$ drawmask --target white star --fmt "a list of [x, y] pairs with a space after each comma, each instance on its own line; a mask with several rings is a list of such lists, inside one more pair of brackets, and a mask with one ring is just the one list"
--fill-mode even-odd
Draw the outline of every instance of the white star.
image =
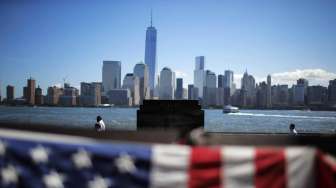
[[129, 155], [127, 154], [123, 154], [121, 155], [115, 160], [115, 164], [120, 172], [123, 173], [129, 172], [130, 173], [134, 172], [136, 169], [136, 167], [135, 167], [133, 158]]
[[111, 185], [111, 181], [108, 179], [104, 178], [100, 176], [95, 176], [94, 179], [88, 182], [88, 188], [107, 188]]
[[65, 178], [64, 176], [60, 174], [55, 171], [51, 171], [51, 172], [43, 177], [43, 181], [47, 188], [63, 188], [64, 186], [63, 187], [63, 182]]
[[0, 141], [0, 156], [4, 156], [6, 152], [6, 144], [2, 141]]
[[72, 159], [72, 160], [76, 166], [76, 167], [80, 169], [83, 168], [88, 168], [92, 166], [92, 163], [90, 158], [90, 154], [83, 149], [79, 149], [77, 153], [73, 154]]
[[1, 175], [3, 184], [7, 185], [12, 183], [15, 184], [18, 182], [18, 174], [16, 170], [13, 166], [9, 165], [10, 166], [6, 166], [8, 167], [6, 168], [1, 169]]
[[32, 158], [35, 163], [43, 163], [48, 162], [48, 157], [49, 151], [45, 148], [42, 146], [40, 145], [36, 147], [31, 150], [30, 149], [30, 154]]

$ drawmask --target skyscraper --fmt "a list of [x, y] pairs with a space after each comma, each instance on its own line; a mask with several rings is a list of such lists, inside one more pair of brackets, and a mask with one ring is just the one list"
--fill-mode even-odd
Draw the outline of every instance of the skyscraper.
[[216, 105], [216, 99], [217, 101], [216, 92], [216, 80], [217, 82], [216, 74], [213, 72], [209, 70], [208, 69], [205, 73], [205, 85], [203, 91], [203, 104], [206, 106], [211, 106]]
[[151, 14], [151, 18], [150, 25], [151, 26], [147, 27], [146, 33], [145, 50], [145, 63], [148, 67], [149, 73], [149, 86], [151, 90], [154, 90], [156, 84], [157, 70], [157, 62], [156, 49], [157, 35], [157, 31], [155, 27], [153, 27], [152, 22], [152, 12]]
[[336, 104], [336, 79], [332, 80], [329, 81], [328, 90], [328, 101], [330, 106]]
[[308, 80], [301, 78], [297, 80], [297, 84], [295, 85], [293, 85], [293, 92], [292, 90], [293, 97], [293, 101], [292, 101], [294, 105], [305, 105], [305, 104], [307, 97]]
[[104, 93], [105, 94], [112, 89], [121, 88], [121, 62], [119, 61], [103, 61], [102, 75], [102, 79], [103, 85], [102, 83], [104, 90], [103, 89]]
[[194, 79], [194, 87], [198, 88], [198, 92], [199, 92], [198, 96], [201, 98], [203, 98], [203, 88], [205, 84], [205, 76], [204, 67], [205, 57], [203, 56], [198, 56], [196, 57], [195, 58], [195, 62]]
[[23, 89], [23, 98], [26, 102], [28, 98], [28, 91], [27, 86], [24, 86]]
[[159, 99], [170, 100], [174, 99], [175, 78], [175, 75], [170, 68], [166, 67], [164, 67], [160, 73], [160, 77], [159, 92]]
[[256, 89], [257, 90], [256, 95], [256, 106], [261, 108], [265, 108], [269, 107], [267, 105], [268, 100], [267, 102], [268, 97], [267, 99], [268, 91], [268, 84], [266, 82], [263, 82], [259, 83], [259, 84]]
[[31, 78], [27, 80], [27, 98], [26, 100], [29, 105], [35, 105], [35, 80]]
[[271, 83], [271, 75], [268, 75], [267, 78], [267, 92], [266, 96], [267, 100], [267, 108], [270, 108], [272, 106], [271, 91], [271, 86], [272, 88]]
[[229, 70], [225, 70], [224, 79], [224, 87], [231, 88], [232, 88], [233, 82], [233, 71]]
[[183, 79], [181, 78], [177, 78], [176, 81], [176, 91], [175, 98], [179, 100], [183, 99]]
[[220, 74], [218, 76], [218, 88], [224, 88], [224, 75]]
[[6, 98], [7, 102], [10, 102], [14, 100], [14, 86], [10, 85], [8, 85], [6, 89], [7, 94]]
[[233, 71], [229, 70], [226, 70], [224, 76], [224, 88], [229, 88], [230, 90], [230, 95], [233, 95], [234, 89], [233, 83], [234, 81], [234, 75]]
[[216, 80], [216, 74], [213, 72], [209, 70], [207, 70], [205, 74], [205, 87], [210, 88], [216, 88], [217, 83], [216, 85], [217, 78]]
[[123, 82], [123, 89], [129, 89], [131, 93], [132, 101], [132, 105], [139, 105], [140, 101], [140, 97], [139, 90], [140, 86], [139, 81], [139, 77], [135, 76], [131, 73], [129, 73], [125, 75]]
[[148, 83], [148, 69], [147, 65], [141, 62], [135, 65], [133, 72], [135, 76], [139, 77], [140, 87], [139, 94], [140, 92], [140, 104], [142, 104], [143, 99], [149, 99], [150, 97], [150, 93]]
[[242, 101], [242, 105], [245, 106], [252, 106], [255, 104], [256, 100], [256, 93], [255, 80], [253, 76], [248, 74], [247, 71], [246, 71], [243, 76], [242, 80], [241, 81], [241, 90], [243, 98]]
[[307, 96], [308, 100], [307, 100], [309, 105], [323, 105], [327, 103], [327, 88], [322, 86], [309, 86], [307, 90], [308, 91]]
[[272, 105], [279, 106], [288, 106], [289, 94], [288, 89], [288, 85], [275, 85], [272, 90], [274, 90], [274, 98], [272, 95]]
[[42, 105], [43, 103], [43, 99], [42, 90], [39, 85], [35, 90], [35, 104], [38, 105]]

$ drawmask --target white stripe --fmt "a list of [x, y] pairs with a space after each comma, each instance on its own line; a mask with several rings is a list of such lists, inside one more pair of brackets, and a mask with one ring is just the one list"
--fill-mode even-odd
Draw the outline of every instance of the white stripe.
[[223, 147], [222, 152], [222, 160], [224, 164], [222, 171], [223, 179], [223, 183], [222, 187], [229, 188], [234, 188], [238, 187], [243, 188], [249, 188], [254, 187], [254, 181], [255, 167], [254, 163], [255, 153], [255, 148], [251, 147]]
[[151, 187], [158, 187], [162, 188], [165, 187], [180, 188], [188, 186], [188, 174], [190, 154], [191, 150], [188, 146], [172, 145], [154, 145], [152, 151], [152, 158], [151, 181]]
[[330, 166], [333, 167], [335, 166], [336, 168], [336, 158], [329, 154], [323, 154], [322, 159], [322, 160]]
[[64, 135], [58, 134], [44, 133], [28, 131], [17, 130], [7, 129], [0, 129], [0, 137], [5, 138], [14, 139], [18, 139], [32, 141], [52, 142], [61, 143], [83, 144], [93, 144], [97, 143], [97, 141], [93, 139], [85, 137], [77, 136]]
[[311, 148], [301, 147], [302, 148], [297, 147], [294, 147], [290, 148], [286, 148], [285, 152], [287, 165], [287, 187], [290, 188], [304, 188], [315, 187], [314, 170], [315, 156], [316, 152], [315, 149]]

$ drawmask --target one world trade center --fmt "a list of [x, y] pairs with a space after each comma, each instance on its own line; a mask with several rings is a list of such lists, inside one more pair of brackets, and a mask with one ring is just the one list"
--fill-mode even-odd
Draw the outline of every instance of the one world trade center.
[[156, 85], [157, 79], [156, 81], [157, 69], [157, 57], [156, 53], [157, 45], [156, 47], [157, 39], [157, 31], [155, 27], [153, 27], [152, 22], [152, 12], [151, 14], [151, 18], [150, 25], [151, 26], [147, 27], [146, 33], [145, 50], [145, 63], [148, 67], [149, 73], [149, 86], [152, 91], [153, 91]]

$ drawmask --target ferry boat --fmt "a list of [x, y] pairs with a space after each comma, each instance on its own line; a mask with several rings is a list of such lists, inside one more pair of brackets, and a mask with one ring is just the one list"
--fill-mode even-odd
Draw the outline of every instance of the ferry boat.
[[114, 106], [113, 104], [102, 104], [97, 107], [104, 108], [110, 108]]
[[239, 108], [234, 106], [229, 105], [225, 105], [227, 106], [224, 106], [223, 111], [223, 113], [235, 113], [239, 112]]

